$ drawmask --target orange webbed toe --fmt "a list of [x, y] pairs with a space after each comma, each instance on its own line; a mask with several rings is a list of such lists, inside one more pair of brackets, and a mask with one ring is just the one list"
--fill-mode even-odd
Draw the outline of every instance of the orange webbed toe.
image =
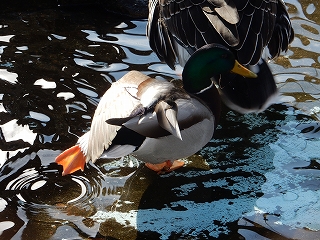
[[76, 145], [66, 150], [56, 157], [55, 162], [58, 164], [63, 166], [63, 170], [62, 175], [65, 175], [70, 174], [76, 171], [81, 169], [83, 172], [86, 161], [86, 157], [81, 150], [80, 146]]
[[169, 160], [166, 161], [162, 163], [156, 164], [147, 163], [144, 165], [150, 169], [158, 173], [158, 174], [162, 174], [170, 172], [175, 170], [183, 166], [184, 164], [185, 163], [181, 160], [176, 160], [172, 162]]

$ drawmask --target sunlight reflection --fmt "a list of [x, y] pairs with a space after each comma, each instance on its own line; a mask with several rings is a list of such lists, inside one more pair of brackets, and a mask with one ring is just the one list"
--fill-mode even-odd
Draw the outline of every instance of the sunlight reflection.
[[37, 80], [34, 82], [34, 86], [35, 85], [41, 86], [41, 88], [46, 89], [53, 89], [57, 87], [55, 86], [57, 86], [55, 82], [51, 81], [48, 81], [42, 78]]
[[11, 72], [10, 72], [5, 69], [0, 69], [0, 80], [3, 79], [11, 83], [16, 83], [17, 81], [18, 74]]
[[2, 130], [5, 141], [9, 142], [12, 141], [18, 140], [20, 139], [31, 144], [33, 144], [37, 134], [30, 130], [29, 126], [28, 125], [24, 125], [24, 126], [17, 123], [17, 120], [14, 119], [0, 126]]

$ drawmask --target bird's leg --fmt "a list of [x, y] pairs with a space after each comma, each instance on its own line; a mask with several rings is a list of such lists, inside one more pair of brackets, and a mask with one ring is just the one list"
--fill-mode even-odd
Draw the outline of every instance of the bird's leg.
[[172, 162], [171, 160], [168, 160], [162, 163], [156, 164], [147, 163], [144, 165], [150, 169], [158, 173], [158, 174], [162, 174], [170, 172], [175, 170], [183, 166], [184, 164], [185, 163], [181, 160], [176, 160]]

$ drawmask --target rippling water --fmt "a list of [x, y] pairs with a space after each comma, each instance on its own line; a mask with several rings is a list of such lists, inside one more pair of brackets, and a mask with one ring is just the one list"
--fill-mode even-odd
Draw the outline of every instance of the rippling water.
[[156, 175], [131, 157], [111, 161], [101, 160], [95, 165], [89, 164], [85, 171], [62, 177], [60, 167], [54, 163], [54, 159], [61, 151], [75, 143], [78, 136], [89, 130], [91, 117], [100, 98], [112, 83], [131, 70], [138, 70], [150, 75], [169, 79], [177, 76], [175, 72], [159, 62], [148, 46], [145, 31], [146, 21], [121, 18], [97, 9], [55, 9], [26, 13], [13, 13], [0, 17], [0, 215], [0, 239], [107, 239], [264, 239], [320, 239], [320, 182], [319, 178], [320, 116], [319, 94], [320, 86], [320, 34], [319, 3], [308, 0], [286, 0], [296, 35], [288, 52], [270, 64], [286, 103], [274, 105], [263, 113], [242, 115], [224, 108], [221, 122], [212, 141], [196, 155], [186, 159], [186, 166], [180, 170], [161, 176]]

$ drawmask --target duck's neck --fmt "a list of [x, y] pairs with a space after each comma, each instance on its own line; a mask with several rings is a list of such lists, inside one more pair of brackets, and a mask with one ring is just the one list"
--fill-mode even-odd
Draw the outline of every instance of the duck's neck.
[[216, 128], [219, 121], [221, 113], [221, 98], [216, 87], [212, 87], [193, 95], [195, 95], [200, 98], [210, 109], [215, 117], [215, 121], [214, 122]]
[[199, 93], [209, 88], [213, 85], [211, 78], [212, 77], [226, 71], [231, 70], [234, 64], [234, 60], [230, 61], [230, 58], [234, 57], [230, 55], [224, 59], [222, 56], [232, 53], [225, 53], [226, 49], [223, 47], [212, 47], [212, 45], [209, 45], [206, 47], [198, 50], [190, 57], [185, 66], [182, 73], [182, 78], [185, 90], [191, 93]]
[[204, 101], [211, 110], [216, 119], [215, 120], [215, 125], [217, 124], [220, 116], [221, 106], [221, 100], [218, 91], [214, 85], [211, 79], [214, 75], [229, 71], [233, 68], [235, 62], [234, 55], [228, 50], [223, 46], [214, 44], [210, 44], [203, 47], [199, 49], [190, 57], [185, 66], [182, 74], [182, 78], [185, 90], [197, 96]]
[[203, 91], [212, 87], [213, 83], [211, 79], [211, 78], [215, 74], [211, 74], [203, 65], [203, 67], [199, 66], [198, 68], [189, 68], [183, 71], [182, 79], [183, 81], [184, 88], [187, 92], [192, 93], [199, 93]]

